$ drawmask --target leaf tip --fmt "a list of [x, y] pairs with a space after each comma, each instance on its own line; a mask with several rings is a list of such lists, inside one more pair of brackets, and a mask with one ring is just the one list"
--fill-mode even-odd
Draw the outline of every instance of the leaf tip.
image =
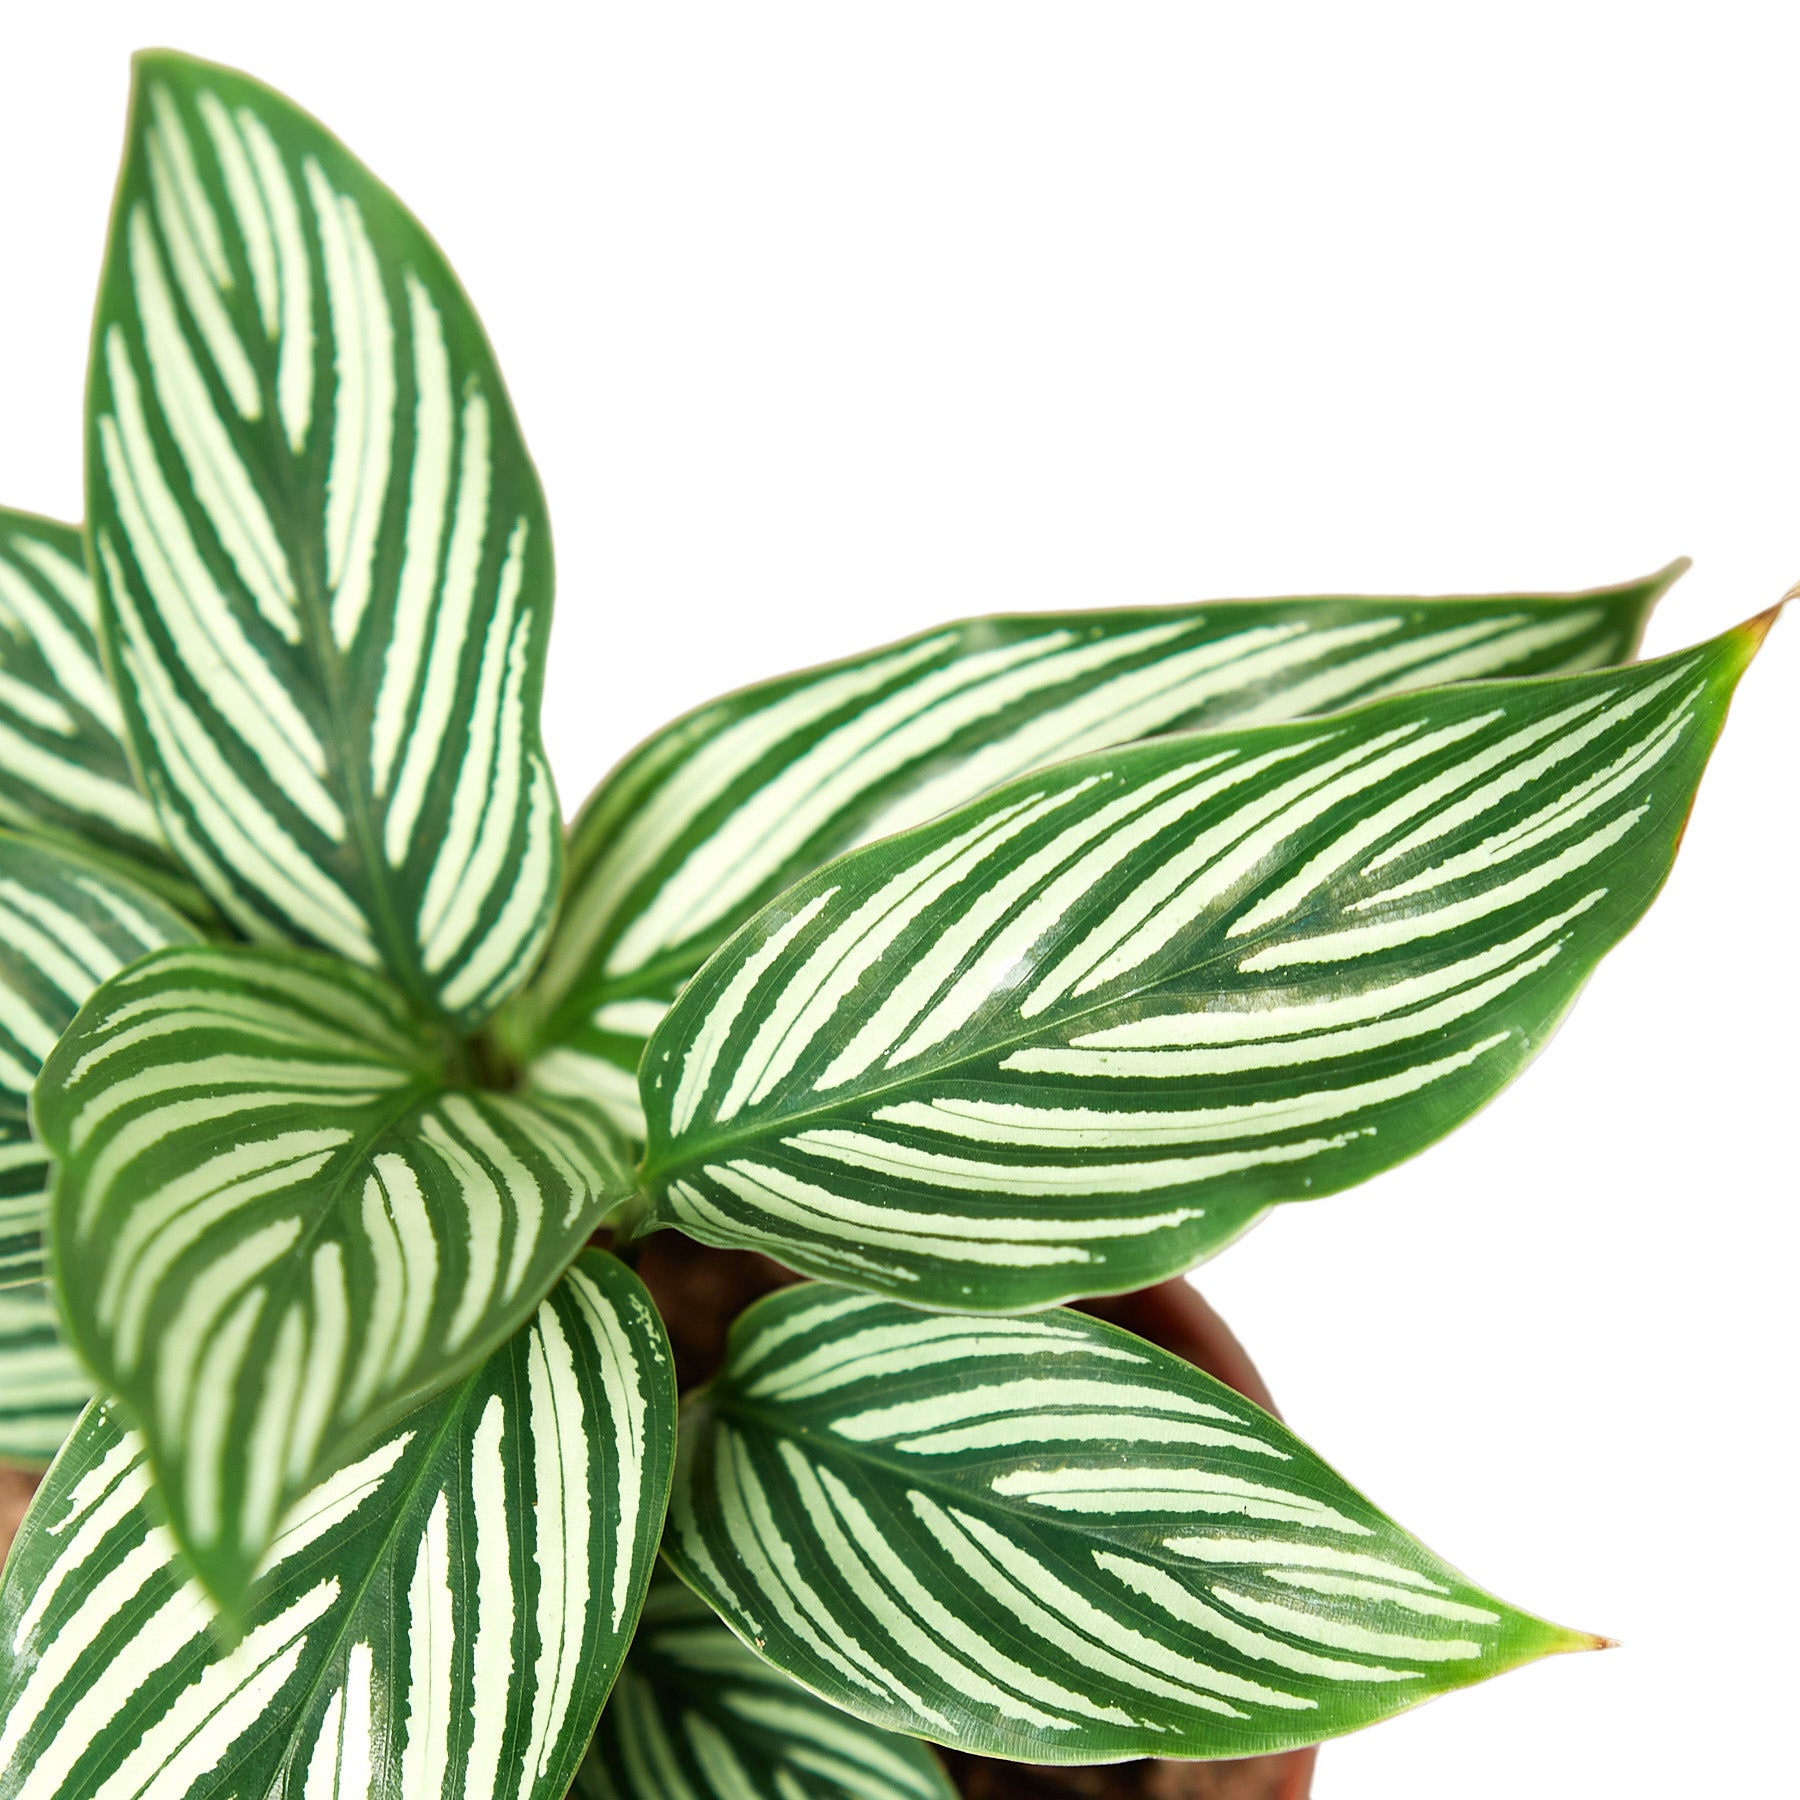
[[1602, 1634], [1583, 1631], [1560, 1625], [1539, 1616], [1525, 1614], [1516, 1616], [1521, 1631], [1512, 1641], [1504, 1657], [1503, 1667], [1511, 1668], [1557, 1656], [1615, 1649], [1619, 1647], [1619, 1640]]
[[1796, 583], [1780, 601], [1734, 628], [1727, 634], [1738, 654], [1738, 666], [1740, 671], [1748, 665], [1758, 652], [1788, 602], [1800, 596], [1800, 583]]
[[1651, 615], [1672, 587], [1692, 566], [1692, 558], [1683, 555], [1675, 558], [1654, 572], [1632, 583], [1622, 585], [1613, 592], [1627, 599], [1628, 636], [1619, 660], [1632, 660], [1640, 652], [1644, 633]]

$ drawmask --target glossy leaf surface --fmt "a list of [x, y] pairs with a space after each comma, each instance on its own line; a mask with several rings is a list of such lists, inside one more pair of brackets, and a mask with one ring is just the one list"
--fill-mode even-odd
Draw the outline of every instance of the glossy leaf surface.
[[93, 992], [109, 977], [155, 948], [195, 941], [192, 926], [161, 901], [116, 873], [0, 830], [0, 1286], [36, 1280], [42, 1273], [46, 1157], [30, 1133], [27, 1102], [44, 1058]]
[[155, 1508], [142, 1441], [105, 1405], [88, 1413], [35, 1500], [0, 1588], [0, 1796], [24, 1800], [534, 1800], [562, 1799], [630, 1638], [654, 1561], [674, 1450], [674, 1384], [665, 1338], [640, 1284], [618, 1262], [586, 1255], [523, 1330], [468, 1379], [404, 1421], [285, 1516], [240, 1642], [222, 1651], [213, 1609], [186, 1573]]
[[1426, 1147], [1493, 1096], [1540, 1046], [1596, 961], [1639, 917], [1666, 874], [1733, 686], [1767, 626], [1761, 621], [1687, 653], [1620, 671], [1436, 690], [1309, 722], [1137, 744], [1038, 772], [940, 820], [842, 859], [783, 895], [712, 960], [653, 1038], [642, 1071], [655, 1221], [929, 1305], [1015, 1312], [1081, 1294], [1123, 1291], [1178, 1271], [1239, 1233], [1270, 1204], [1343, 1189]]
[[925, 821], [1038, 766], [1171, 730], [1269, 722], [1453, 680], [1583, 669], [1629, 656], [1651, 605], [1680, 571], [1682, 564], [1642, 581], [1581, 594], [1440, 599], [1332, 598], [1229, 602], [1196, 607], [981, 619], [955, 624], [859, 658], [753, 687], [704, 707], [646, 742], [594, 794], [573, 830], [568, 898], [543, 972], [523, 1006], [560, 1082], [596, 1093], [641, 1136], [633, 1078], [647, 1035], [709, 953], [780, 891], [838, 853]]
[[955, 1800], [956, 1793], [934, 1755], [916, 1739], [881, 1730], [813, 1696], [737, 1640], [705, 1603], [678, 1581], [664, 1574], [653, 1583], [639, 1630], [573, 1789], [576, 1800]]
[[62, 1339], [53, 1301], [44, 1282], [34, 1282], [0, 1290], [0, 1463], [29, 1467], [45, 1466], [66, 1439], [93, 1392], [92, 1382]]
[[1123, 1331], [1071, 1312], [1022, 1321], [942, 1317], [814, 1283], [762, 1300], [734, 1325], [724, 1372], [685, 1418], [666, 1553], [739, 1635], [808, 1687], [867, 1720], [987, 1754], [1039, 1762], [1106, 1761], [1141, 1756], [1238, 1757], [1316, 1742], [1546, 1654], [1595, 1643], [1505, 1607], [1430, 1554], [1266, 1414], [1186, 1363]]
[[34, 1099], [38, 1131], [59, 1162], [51, 1198], [53, 1265], [79, 1349], [144, 1429], [176, 1533], [214, 1594], [235, 1612], [284, 1508], [375, 1432], [476, 1365], [526, 1321], [625, 1184], [601, 1122], [533, 1097], [448, 1086], [441, 1050], [421, 1035], [390, 984], [310, 952], [211, 947], [160, 952], [113, 979], [88, 1004], [47, 1062]]
[[316, 122], [267, 89], [231, 72], [162, 53], [140, 57], [97, 319], [89, 393], [88, 501], [93, 560], [132, 742], [167, 837], [212, 899], [250, 937], [296, 939], [390, 973], [413, 999], [470, 1026], [521, 983], [546, 933], [558, 886], [561, 826], [536, 722], [553, 575], [543, 501], [488, 344], [440, 253], [392, 195]]

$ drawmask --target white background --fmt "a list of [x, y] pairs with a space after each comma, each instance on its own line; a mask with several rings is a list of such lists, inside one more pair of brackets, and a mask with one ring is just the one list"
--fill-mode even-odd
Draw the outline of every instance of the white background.
[[[1581, 586], [1696, 557], [1651, 628], [1650, 650], [1676, 648], [1770, 605], [1800, 574], [1800, 25], [1779, 5], [1148, 6], [767, 4], [485, 8], [152, 4], [8, 8], [0, 80], [0, 499], [79, 516], [79, 383], [133, 46], [162, 42], [248, 67], [319, 112], [404, 195], [444, 244], [487, 319], [550, 494], [561, 572], [547, 730], [569, 807], [639, 735], [714, 692], [972, 612], [1314, 591], [1430, 591]], [[1620, 1652], [1538, 1666], [1326, 1750], [1321, 1800], [1498, 1800], [1792, 1793], [1794, 1300], [1800, 616], [1748, 675], [1668, 890], [1521, 1084], [1448, 1143], [1363, 1190], [1279, 1214], [1203, 1274], [1305, 1436], [1436, 1548], [1518, 1603], [1626, 1640]]]

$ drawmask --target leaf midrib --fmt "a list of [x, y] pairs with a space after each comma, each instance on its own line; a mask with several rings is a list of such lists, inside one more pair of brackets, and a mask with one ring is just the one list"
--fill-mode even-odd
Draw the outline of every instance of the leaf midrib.
[[[330, 447], [316, 409], [305, 445], [297, 454], [273, 423], [281, 418], [278, 385], [280, 341], [269, 339], [254, 321], [254, 287], [243, 246], [235, 233], [224, 234], [233, 269], [233, 292], [222, 298], [230, 310], [237, 342], [253, 362], [262, 402], [262, 435], [250, 435], [224, 394], [210, 354], [199, 361], [216, 410], [231, 432], [248, 471], [267, 484], [263, 496], [292, 568], [304, 659], [312, 667], [323, 723], [329, 785], [344, 803], [350, 851], [369, 901], [371, 929], [386, 972], [432, 1019], [443, 1017], [424, 978], [418, 948], [405, 925], [373, 813], [374, 796], [358, 775], [360, 761], [353, 752], [346, 655], [339, 652], [330, 628], [330, 596], [323, 568], [324, 490], [305, 465]], [[312, 278], [314, 393], [331, 395], [331, 420], [335, 427], [339, 397], [333, 366], [334, 345], [317, 223], [309, 207], [299, 209]], [[234, 608], [246, 622], [256, 621], [256, 609], [233, 571]], [[202, 150], [212, 182], [218, 181], [207, 134], [190, 130], [189, 137]], [[349, 170], [332, 168], [332, 184], [353, 186], [360, 171], [351, 159]], [[148, 178], [140, 165], [135, 202], [149, 205]], [[278, 151], [299, 186], [284, 133], [276, 133]], [[110, 272], [125, 287], [124, 313], [131, 313], [129, 277], [118, 268]], [[207, 71], [215, 88], [235, 86], [226, 70]], [[184, 295], [176, 297], [192, 332], [199, 334]], [[185, 97], [177, 83], [170, 91], [185, 113]], [[153, 228], [161, 241], [165, 235], [152, 205]], [[396, 425], [405, 418], [396, 398]]]
[[[1253, 955], [1259, 947], [1302, 934], [1307, 922], [1318, 918], [1324, 902], [1316, 901], [1304, 910], [1226, 944], [1219, 943], [1205, 955], [1077, 1006], [1051, 1009], [1030, 1025], [958, 1053], [923, 1060], [871, 1086], [849, 1084], [839, 1098], [774, 1116], [746, 1113], [746, 1129], [717, 1135], [664, 1164], [647, 1152], [641, 1172], [643, 1182], [661, 1188], [682, 1171], [717, 1158], [737, 1144], [752, 1148], [761, 1141], [877, 1103], [888, 1095], [951, 1076], [962, 1069], [1040, 1042], [1049, 1030], [1061, 1033], [1085, 1020], [1191, 979], [1220, 964]], [[1602, 875], [1629, 857], [1628, 837], [1577, 873], [1600, 884]], [[1656, 805], [1653, 832], [1661, 826], [1670, 806]], [[652, 1143], [664, 1121], [660, 1112], [652, 1118]], [[1255, 897], [1251, 889], [1238, 896], [1245, 904]], [[1278, 879], [1285, 866], [1264, 880]], [[1320, 893], [1334, 892], [1335, 882]], [[1604, 900], [1595, 913], [1606, 911]]]
[[[1187, 1590], [1205, 1570], [1165, 1549], [1165, 1539], [1179, 1527], [1169, 1524], [1116, 1528], [1077, 1523], [1013, 1505], [985, 1490], [958, 1486], [947, 1471], [937, 1475], [880, 1455], [878, 1447], [848, 1445], [834, 1434], [778, 1423], [778, 1416], [732, 1393], [722, 1400], [716, 1383], [701, 1391], [705, 1404], [737, 1424], [749, 1424], [793, 1445], [812, 1462], [837, 1462], [903, 1490], [924, 1490], [948, 1509], [975, 1513], [1015, 1534], [1023, 1527], [1029, 1540], [1054, 1546], [1076, 1570], [1099, 1548], [1111, 1548], [1160, 1568]], [[1501, 1610], [1501, 1623], [1487, 1629], [1496, 1635], [1471, 1666], [1486, 1676], [1506, 1668], [1504, 1635], [1516, 1621], [1513, 1610], [1441, 1563], [1341, 1477], [1340, 1488], [1322, 1496], [1372, 1529], [1385, 1553], [1413, 1551], [1400, 1559], [1437, 1582], [1450, 1581], [1459, 1599], [1474, 1597]], [[1257, 1680], [1267, 1673], [1261, 1664], [1224, 1642], [1208, 1638], [1208, 1655], [1227, 1669]], [[1164, 1630], [1140, 1602], [1123, 1593], [1118, 1597], [1149, 1635], [1167, 1641], [1181, 1641], [1180, 1629]], [[1303, 1650], [1311, 1647], [1274, 1625], [1264, 1625]], [[1300, 1492], [1318, 1489], [1311, 1479], [1291, 1484]], [[1027, 1649], [1037, 1640], [1018, 1638]]]
[[[390, 1528], [380, 1535], [380, 1550], [371, 1558], [343, 1608], [342, 1619], [319, 1663], [317, 1673], [294, 1702], [293, 1713], [296, 1719], [324, 1684], [336, 1665], [340, 1648], [351, 1634], [365, 1596], [391, 1552], [421, 1488], [427, 1484], [445, 1439], [455, 1431], [481, 1373], [479, 1368], [465, 1377], [459, 1389], [454, 1391], [443, 1422], [420, 1456], [417, 1472], [403, 1484], [403, 1491], [389, 1512]], [[263, 1789], [263, 1800], [275, 1800], [298, 1747], [293, 1744], [277, 1766], [271, 1785]], [[348, 1456], [319, 1477], [320, 1481], [349, 1462]]]
[[[849, 1445], [836, 1435], [783, 1423], [779, 1414], [733, 1394], [723, 1401], [716, 1385], [702, 1391], [705, 1405], [726, 1418], [747, 1420], [771, 1436], [794, 1444], [812, 1459], [834, 1456], [856, 1468], [875, 1471], [907, 1489], [918, 1488], [965, 1511], [976, 1510], [1013, 1524], [1026, 1523], [1035, 1531], [1085, 1544], [1096, 1539], [1143, 1556], [1175, 1572], [1193, 1575], [1195, 1564], [1161, 1552], [1161, 1545], [1145, 1546], [1128, 1534], [1130, 1527], [1119, 1527], [1117, 1534], [1080, 1525], [1013, 1505], [984, 1491], [974, 1493], [959, 1484], [948, 1471], [921, 1471], [918, 1465], [880, 1454], [880, 1447]], [[1397, 1529], [1364, 1502], [1365, 1509], [1376, 1518], [1378, 1529]], [[1166, 1525], [1153, 1528], [1165, 1534], [1174, 1527]], [[1344, 1496], [1338, 1494], [1331, 1503], [1342, 1506]]]

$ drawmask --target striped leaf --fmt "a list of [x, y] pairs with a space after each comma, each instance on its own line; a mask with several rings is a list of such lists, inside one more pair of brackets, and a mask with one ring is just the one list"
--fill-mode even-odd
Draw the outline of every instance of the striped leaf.
[[47, 1464], [68, 1436], [93, 1391], [92, 1383], [64, 1342], [47, 1285], [40, 1281], [0, 1291], [0, 1463], [36, 1468]]
[[1079, 1294], [1121, 1291], [1175, 1273], [1236, 1235], [1272, 1203], [1337, 1191], [1419, 1151], [1491, 1098], [1540, 1046], [1598, 958], [1641, 915], [1666, 873], [1733, 686], [1767, 627], [1764, 619], [1685, 654], [1619, 671], [1435, 690], [1311, 722], [1165, 739], [1052, 767], [914, 831], [849, 855], [781, 896], [714, 958], [654, 1036], [643, 1064], [652, 1220], [930, 1306], [1018, 1312]]
[[399, 202], [315, 122], [269, 90], [227, 71], [160, 52], [138, 58], [127, 144], [97, 315], [89, 391], [88, 497], [93, 558], [131, 741], [167, 838], [216, 904], [249, 936], [307, 942], [388, 973], [418, 1002], [470, 1027], [521, 983], [546, 934], [558, 886], [561, 824], [536, 722], [553, 573], [543, 500], [487, 342], [439, 252]]
[[813, 1691], [868, 1721], [986, 1754], [1038, 1762], [1101, 1762], [1139, 1756], [1239, 1757], [1317, 1742], [1550, 1653], [1599, 1643], [1505, 1607], [1425, 1550], [1268, 1415], [1188, 1364], [1121, 1330], [1067, 1311], [1021, 1321], [935, 1315], [815, 1283], [760, 1301], [733, 1326], [724, 1372], [685, 1419], [665, 1554], [740, 1636]]
[[965, 621], [856, 659], [750, 688], [705, 707], [647, 741], [593, 795], [573, 830], [568, 898], [541, 976], [521, 1002], [520, 1034], [549, 1049], [546, 1076], [597, 1096], [635, 1136], [644, 1134], [634, 1079], [646, 1037], [708, 954], [770, 899], [838, 853], [917, 824], [1043, 764], [1174, 730], [1270, 722], [1445, 682], [1585, 669], [1629, 657], [1651, 606], [1686, 565], [1635, 583], [1578, 594], [1445, 599], [1319, 598]]
[[572, 1791], [576, 1800], [955, 1800], [956, 1793], [933, 1754], [916, 1740], [876, 1728], [806, 1692], [737, 1640], [698, 1597], [670, 1576], [660, 1575], [651, 1588], [639, 1630]]
[[155, 1511], [143, 1442], [105, 1405], [88, 1413], [34, 1501], [0, 1590], [0, 1796], [22, 1800], [562, 1800], [630, 1638], [653, 1565], [673, 1458], [674, 1388], [665, 1338], [641, 1287], [623, 1266], [596, 1253], [583, 1258], [523, 1330], [459, 1386], [409, 1417], [287, 1514], [240, 1642], [221, 1650], [212, 1607], [191, 1581]]
[[80, 530], [0, 508], [0, 824], [95, 858], [107, 858], [184, 909], [205, 912], [205, 901], [180, 874], [151, 808], [136, 785], [123, 742], [123, 719], [97, 640], [97, 602], [86, 572]]
[[78, 1351], [143, 1427], [175, 1531], [213, 1594], [235, 1613], [283, 1509], [376, 1432], [478, 1364], [524, 1322], [627, 1184], [602, 1125], [557, 1102], [449, 1085], [443, 1050], [418, 1034], [396, 990], [380, 979], [306, 951], [207, 947], [159, 952], [112, 979], [88, 1003], [47, 1061], [34, 1098], [37, 1129], [59, 1165], [51, 1190], [52, 1260]]
[[[43, 1060], [79, 1009], [101, 983], [154, 948], [193, 941], [192, 927], [159, 900], [125, 879], [88, 862], [0, 831], [0, 1288], [41, 1276], [46, 1158], [31, 1136], [26, 1105]], [[4, 1404], [7, 1361], [0, 1353], [0, 1404]]]

